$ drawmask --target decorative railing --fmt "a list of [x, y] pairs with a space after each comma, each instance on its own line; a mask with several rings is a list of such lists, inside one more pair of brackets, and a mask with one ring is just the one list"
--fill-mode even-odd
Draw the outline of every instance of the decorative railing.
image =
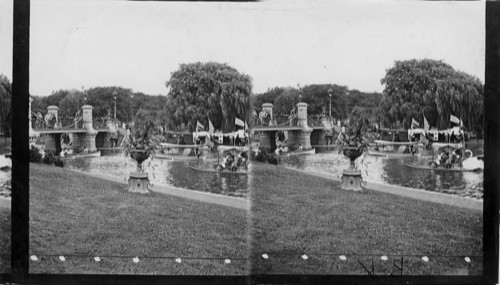
[[280, 127], [291, 126], [297, 126], [298, 124], [298, 119], [296, 114], [295, 114], [291, 116], [289, 115], [279, 115], [273, 116], [273, 118], [271, 121], [270, 117], [266, 117], [262, 119], [257, 118], [252, 121], [252, 127], [261, 127], [276, 126]]
[[93, 128], [96, 129], [106, 129], [108, 128], [107, 123], [107, 121], [110, 119], [106, 117], [100, 117], [98, 118], [93, 118]]
[[319, 116], [308, 116], [308, 125], [311, 127], [322, 126], [321, 120], [323, 118]]
[[83, 119], [80, 115], [80, 117], [60, 117], [59, 120], [60, 125], [59, 123], [61, 129], [79, 129], [83, 128]]

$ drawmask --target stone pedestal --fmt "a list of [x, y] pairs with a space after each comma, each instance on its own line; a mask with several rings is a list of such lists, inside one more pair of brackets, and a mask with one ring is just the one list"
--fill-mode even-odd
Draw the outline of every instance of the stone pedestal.
[[95, 133], [89, 133], [85, 134], [82, 138], [82, 144], [87, 147], [88, 152], [95, 152], [97, 151], [96, 144], [96, 138], [97, 132]]
[[45, 136], [45, 143], [44, 148], [45, 152], [51, 152], [51, 151], [55, 152], [56, 150], [56, 139], [54, 134], [48, 134], [46, 135]]
[[88, 152], [93, 152], [97, 151], [95, 139], [98, 132], [93, 128], [93, 124], [92, 111], [93, 107], [89, 105], [85, 105], [82, 107], [83, 113], [83, 126], [87, 131], [87, 132], [84, 137], [80, 137], [80, 143], [82, 147], [87, 147]]
[[52, 115], [52, 116], [56, 118], [56, 126], [57, 126], [59, 122], [58, 119], [58, 110], [59, 108], [57, 106], [51, 105], [47, 107], [47, 113]]
[[299, 102], [297, 105], [298, 115], [298, 124], [301, 128], [301, 131], [295, 133], [295, 137], [297, 138], [299, 144], [301, 145], [303, 150], [306, 150], [311, 149], [310, 137], [313, 130], [312, 128], [308, 126], [307, 117], [307, 104], [303, 102]]
[[271, 145], [270, 136], [269, 132], [263, 132], [259, 134], [259, 146], [264, 149], [269, 150], [271, 149]]
[[129, 180], [129, 187], [128, 192], [135, 193], [143, 194], [147, 194], [150, 193], [149, 186], [150, 185], [149, 180], [148, 174], [142, 171], [134, 171], [136, 172], [131, 172]]
[[263, 103], [262, 106], [262, 111], [268, 113], [270, 116], [270, 120], [272, 121], [274, 120], [273, 115], [273, 107], [274, 107], [272, 103]]
[[342, 180], [341, 178], [342, 184], [341, 189], [344, 190], [360, 191], [363, 190], [361, 183], [362, 176], [361, 175], [361, 171], [357, 169], [350, 168], [343, 170]]

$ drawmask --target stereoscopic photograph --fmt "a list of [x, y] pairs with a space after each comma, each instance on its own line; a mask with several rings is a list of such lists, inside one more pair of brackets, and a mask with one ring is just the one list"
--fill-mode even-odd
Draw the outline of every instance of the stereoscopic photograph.
[[[244, 65], [227, 56], [227, 52], [233, 42], [235, 18], [228, 18], [220, 6], [208, 3], [104, 2], [88, 2], [32, 1], [31, 5], [30, 62], [30, 273], [95, 274], [214, 275], [246, 275], [248, 258], [248, 231], [250, 181], [249, 140], [250, 97], [252, 90], [252, 79]], [[243, 58], [243, 50], [232, 55]]]
[[[29, 273], [34, 274], [129, 274], [190, 276], [379, 275], [390, 277], [424, 275], [479, 276], [483, 274], [483, 192], [485, 121], [485, 2], [476, 1], [269, 1], [253, 2], [30, 1], [29, 161]], [[0, 49], [0, 173], [0, 270], [10, 270], [10, 252], [11, 86], [12, 49]], [[0, 0], [0, 35], [3, 46], [11, 47], [12, 0]]]
[[257, 161], [252, 168], [251, 274], [362, 275], [482, 275], [484, 132], [484, 74], [485, 2], [368, 1], [364, 2], [315, 1], [305, 3], [297, 2], [284, 6], [272, 3], [255, 15], [256, 22], [266, 26], [257, 31], [263, 48], [257, 54], [268, 59], [259, 76], [266, 77], [263, 86], [256, 74], [252, 105], [256, 114], [252, 130], [252, 148]]

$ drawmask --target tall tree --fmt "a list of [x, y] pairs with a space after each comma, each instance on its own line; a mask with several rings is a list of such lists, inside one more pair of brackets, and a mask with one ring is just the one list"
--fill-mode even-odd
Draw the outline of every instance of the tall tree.
[[185, 124], [192, 132], [195, 128], [198, 120], [207, 127], [209, 118], [216, 129], [219, 129], [225, 132], [234, 130], [235, 117], [249, 121], [250, 115], [250, 96], [252, 87], [251, 78], [247, 75], [239, 73], [236, 69], [226, 64], [222, 64], [213, 62], [203, 63], [198, 62], [189, 64], [181, 64], [178, 70], [173, 72], [170, 79], [166, 83], [167, 88], [171, 88], [168, 94], [168, 110], [173, 114], [171, 123], [171, 127]]
[[346, 86], [341, 86], [334, 84], [313, 84], [302, 87], [303, 101], [308, 104], [308, 114], [322, 114], [329, 115], [329, 109], [330, 99], [328, 91], [330, 89], [333, 91], [331, 100], [332, 104], [332, 116], [338, 118], [346, 117], [349, 112], [347, 102], [347, 94], [350, 92]]
[[116, 91], [116, 103], [117, 119], [123, 122], [129, 122], [133, 120], [135, 114], [133, 109], [132, 102], [133, 93], [132, 89], [114, 86], [110, 86], [106, 87], [97, 87], [91, 88], [85, 91], [87, 100], [86, 99], [86, 104], [93, 106], [93, 117], [101, 117], [114, 116], [114, 104], [115, 102], [114, 97]]
[[12, 91], [11, 84], [8, 78], [2, 74], [0, 74], [0, 127], [7, 136], [10, 136], [11, 124], [12, 114], [11, 109], [12, 95]]
[[422, 115], [425, 115], [431, 126], [435, 126], [439, 128], [446, 128], [450, 126], [450, 114], [461, 117], [467, 129], [482, 130], [483, 118], [483, 107], [484, 97], [483, 86], [479, 79], [466, 73], [454, 70], [451, 66], [441, 61], [424, 59], [418, 60], [396, 61], [394, 66], [386, 71], [386, 75], [380, 82], [385, 85], [380, 108], [384, 123], [390, 125], [397, 121], [405, 122], [405, 127], [409, 127], [413, 117], [422, 123]]
[[67, 95], [58, 103], [59, 109], [58, 113], [59, 117], [74, 117], [84, 104], [84, 99], [85, 95], [86, 94], [81, 91], [77, 90], [69, 90]]
[[251, 97], [252, 105], [254, 110], [258, 113], [261, 111], [263, 102], [264, 103], [270, 103], [274, 104], [275, 101], [277, 97], [281, 95], [285, 90], [285, 88], [281, 87], [276, 87], [268, 89], [266, 92], [260, 94], [256, 94]]
[[277, 116], [285, 116], [289, 115], [290, 111], [295, 108], [298, 102], [299, 102], [300, 92], [298, 89], [292, 88], [285, 88], [284, 92], [275, 99], [274, 104], [273, 113]]
[[382, 117], [379, 108], [380, 103], [382, 98], [382, 94], [374, 92], [372, 93], [362, 92], [358, 90], [354, 89], [349, 91], [349, 95], [346, 96], [349, 113], [349, 120], [354, 121], [361, 119], [373, 123], [380, 122]]

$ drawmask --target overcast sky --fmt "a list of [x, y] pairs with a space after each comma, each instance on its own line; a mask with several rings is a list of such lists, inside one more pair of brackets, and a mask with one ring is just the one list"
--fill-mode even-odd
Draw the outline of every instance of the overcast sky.
[[[228, 64], [253, 78], [253, 92], [259, 93], [275, 86], [292, 86], [319, 83], [333, 83], [364, 91], [382, 91], [381, 79], [396, 60], [429, 58], [443, 61], [484, 81], [485, 15], [485, 3], [473, 1], [330, 1], [268, 1], [253, 3], [220, 3], [85, 1], [45, 1], [33, 0], [31, 10], [30, 93], [34, 95], [49, 95], [53, 90], [99, 86], [121, 86], [149, 94], [167, 94], [165, 83], [181, 63], [214, 61]], [[0, 0], [0, 72], [12, 79], [12, 1]]]

